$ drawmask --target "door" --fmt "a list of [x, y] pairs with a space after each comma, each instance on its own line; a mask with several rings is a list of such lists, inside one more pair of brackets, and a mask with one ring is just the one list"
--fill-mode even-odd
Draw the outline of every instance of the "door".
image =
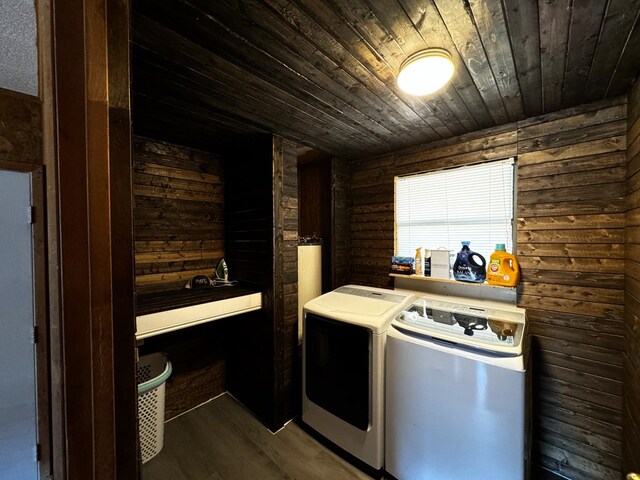
[[33, 480], [39, 477], [36, 456], [37, 432], [35, 350], [34, 338], [35, 309], [34, 304], [34, 273], [33, 242], [31, 218], [31, 173], [0, 170], [0, 480]]
[[371, 421], [371, 370], [370, 366], [372, 347], [372, 331], [366, 328], [308, 313], [305, 322], [305, 377], [306, 395], [309, 400], [330, 413], [361, 430], [367, 431]]

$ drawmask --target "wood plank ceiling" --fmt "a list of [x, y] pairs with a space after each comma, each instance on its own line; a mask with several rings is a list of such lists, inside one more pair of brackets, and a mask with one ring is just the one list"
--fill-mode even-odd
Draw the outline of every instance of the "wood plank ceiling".
[[[287, 0], [133, 0], [132, 50], [133, 106], [134, 129], [137, 133], [179, 142], [207, 146], [242, 133], [273, 132], [302, 144], [348, 158], [382, 152], [452, 136], [626, 93], [640, 71], [640, 0]], [[427, 97], [412, 97], [399, 90], [394, 82], [402, 61], [415, 51], [432, 46], [448, 49], [457, 69], [449, 86]]]

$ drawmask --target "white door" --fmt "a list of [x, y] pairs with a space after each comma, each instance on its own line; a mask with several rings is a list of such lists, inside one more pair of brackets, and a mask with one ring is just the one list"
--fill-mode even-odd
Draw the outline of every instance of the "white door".
[[33, 480], [39, 477], [36, 456], [37, 433], [35, 351], [33, 338], [34, 324], [34, 290], [32, 228], [30, 216], [31, 194], [31, 179], [29, 173], [0, 170], [0, 480]]

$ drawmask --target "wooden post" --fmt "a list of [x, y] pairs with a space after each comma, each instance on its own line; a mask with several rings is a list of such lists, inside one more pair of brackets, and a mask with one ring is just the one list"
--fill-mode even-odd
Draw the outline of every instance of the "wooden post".
[[58, 220], [56, 238], [51, 240], [57, 249], [58, 286], [59, 318], [51, 320], [56, 333], [53, 349], [54, 391], [59, 400], [54, 403], [54, 415], [61, 415], [61, 437], [53, 437], [65, 444], [54, 449], [65, 457], [61, 467], [55, 469], [69, 478], [100, 479], [115, 478], [132, 479], [137, 477], [135, 358], [133, 281], [128, 53], [129, 1], [73, 0], [53, 2], [52, 61], [53, 68], [55, 171], [57, 175], [50, 215]]

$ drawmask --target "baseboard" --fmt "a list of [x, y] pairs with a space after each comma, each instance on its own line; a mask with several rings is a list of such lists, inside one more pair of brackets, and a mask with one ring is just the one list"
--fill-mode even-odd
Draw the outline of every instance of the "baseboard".
[[568, 480], [568, 477], [563, 476], [559, 474], [546, 469], [542, 467], [537, 465], [533, 465], [532, 467], [530, 480]]

